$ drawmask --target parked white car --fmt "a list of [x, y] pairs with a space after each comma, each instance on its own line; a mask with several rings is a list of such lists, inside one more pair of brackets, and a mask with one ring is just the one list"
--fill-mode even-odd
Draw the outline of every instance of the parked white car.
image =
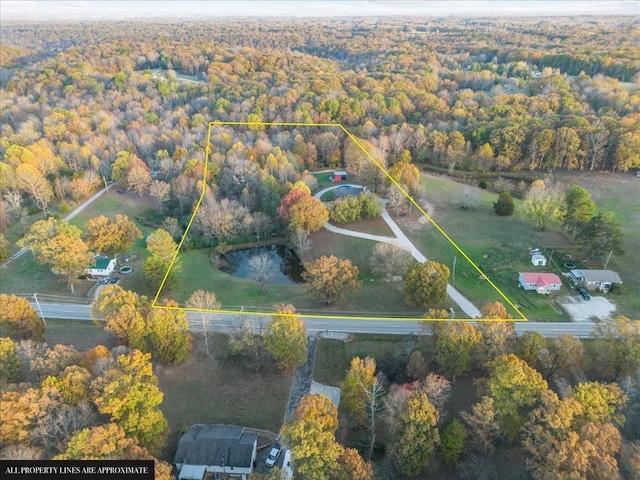
[[270, 468], [274, 466], [282, 450], [282, 448], [280, 444], [279, 443], [275, 443], [270, 452], [266, 460], [266, 466]]

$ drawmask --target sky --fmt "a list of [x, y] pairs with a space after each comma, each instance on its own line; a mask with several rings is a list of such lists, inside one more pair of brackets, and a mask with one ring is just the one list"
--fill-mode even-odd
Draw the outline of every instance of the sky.
[[2, 22], [20, 20], [24, 21], [87, 20], [112, 20], [145, 18], [202, 19], [216, 17], [318, 17], [345, 16], [380, 16], [403, 15], [435, 16], [452, 15], [468, 16], [521, 15], [640, 15], [640, 0], [588, 0], [584, 1], [568, 0], [483, 0], [455, 1], [359, 0], [310, 0], [306, 1], [274, 0], [218, 0], [174, 0], [168, 1], [144, 0], [0, 0], [0, 18]]

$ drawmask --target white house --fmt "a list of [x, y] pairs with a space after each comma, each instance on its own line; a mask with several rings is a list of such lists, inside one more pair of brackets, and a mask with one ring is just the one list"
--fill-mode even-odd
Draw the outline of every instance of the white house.
[[586, 288], [591, 291], [598, 290], [602, 292], [608, 292], [613, 284], [622, 284], [622, 281], [618, 273], [610, 270], [576, 270], [570, 270], [570, 272], [573, 282]]
[[562, 281], [558, 275], [551, 273], [525, 272], [519, 272], [518, 284], [525, 290], [534, 290], [541, 294], [548, 294], [552, 291], [559, 291], [562, 285]]
[[547, 262], [547, 261], [546, 257], [541, 254], [533, 254], [531, 260], [532, 264], [535, 266], [546, 266]]
[[109, 276], [115, 271], [117, 259], [102, 255], [94, 255], [94, 265], [88, 269], [88, 274], [95, 276]]
[[237, 478], [246, 480], [252, 472], [257, 453], [257, 434], [246, 432], [244, 427], [231, 425], [207, 424], [199, 424], [193, 426], [180, 438], [174, 459], [179, 480], [203, 480], [209, 471], [211, 477], [217, 474], [223, 474], [225, 478]]

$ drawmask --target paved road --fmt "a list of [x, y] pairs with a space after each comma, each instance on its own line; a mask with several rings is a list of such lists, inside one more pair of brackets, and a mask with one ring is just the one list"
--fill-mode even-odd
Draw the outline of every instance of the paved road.
[[[309, 318], [301, 316], [305, 323], [310, 334], [322, 332], [336, 332], [390, 334], [419, 334], [421, 322], [415, 321], [397, 321], [381, 320], [325, 319]], [[557, 336], [568, 333], [578, 337], [588, 337], [596, 323], [586, 322], [576, 322], [572, 323], [558, 322], [516, 322], [515, 327], [518, 335], [528, 330], [536, 331], [545, 336]], [[90, 305], [84, 305], [46, 303], [40, 302], [40, 307], [45, 318], [68, 319], [82, 321], [90, 321]], [[210, 322], [210, 331], [228, 332], [241, 322], [242, 316], [231, 314], [219, 314], [217, 319]], [[202, 330], [202, 324], [197, 313], [188, 312], [188, 318], [192, 328], [196, 330]], [[34, 302], [33, 307], [38, 311], [38, 306]]]
[[[337, 227], [329, 223], [325, 224], [324, 228], [330, 231], [341, 234], [395, 245], [411, 253], [415, 260], [421, 263], [427, 262], [427, 258], [419, 251], [391, 217], [386, 209], [383, 209], [382, 217], [394, 233], [395, 237], [388, 237], [369, 234], [345, 229]], [[469, 318], [480, 318], [481, 314], [477, 307], [456, 289], [448, 283], [447, 288], [447, 293], [451, 298]], [[358, 185], [345, 184], [327, 187], [313, 195], [319, 199], [327, 192], [342, 187], [340, 186], [362, 188]]]
[[[107, 192], [109, 187], [107, 186], [102, 189], [84, 202], [63, 219], [67, 221], [72, 219], [86, 208], [102, 195]], [[0, 268], [3, 268], [30, 249], [26, 247], [20, 250], [10, 257], [4, 264], [0, 265]]]

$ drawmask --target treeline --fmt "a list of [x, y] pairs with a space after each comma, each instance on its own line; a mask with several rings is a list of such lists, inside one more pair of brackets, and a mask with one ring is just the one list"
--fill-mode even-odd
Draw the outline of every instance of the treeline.
[[[93, 24], [89, 30], [77, 24], [8, 25], [3, 31], [3, 63], [11, 65], [2, 72], [0, 216], [4, 227], [39, 210], [46, 215], [54, 204], [62, 213], [111, 178], [141, 194], [151, 193], [153, 181], [169, 183], [153, 185], [160, 211], [163, 203], [178, 206], [172, 213], [179, 217], [191, 208], [204, 160], [209, 121], [295, 122], [341, 123], [375, 147], [377, 158], [389, 168], [401, 161], [479, 172], [568, 169], [625, 171], [640, 165], [640, 94], [637, 88], [592, 70], [573, 76], [573, 60], [555, 60], [545, 68], [545, 56], [599, 59], [609, 67], [621, 60], [637, 81], [637, 50], [629, 47], [638, 34], [626, 19], [604, 18], [595, 22], [554, 20], [392, 20], [306, 21], [188, 22]], [[261, 131], [214, 133], [211, 180], [218, 198], [240, 199], [237, 166], [254, 164], [242, 175], [246, 182], [255, 172], [262, 183], [273, 175], [265, 189], [287, 193], [286, 183], [303, 179], [306, 170], [346, 167], [348, 142], [339, 130], [272, 128], [267, 130], [268, 146]], [[256, 199], [249, 187], [246, 207], [273, 215], [280, 199]], [[559, 39], [576, 51], [558, 52]], [[275, 168], [265, 166], [270, 155], [276, 158]], [[192, 192], [181, 199], [179, 192]]]
[[[635, 478], [640, 450], [637, 440], [639, 394], [638, 385], [631, 380], [640, 365], [638, 322], [619, 317], [599, 323], [588, 343], [569, 335], [547, 338], [532, 330], [516, 337], [513, 322], [496, 321], [473, 325], [460, 322], [424, 322], [424, 332], [431, 335], [404, 340], [395, 352], [366, 358], [354, 357], [341, 384], [340, 422], [350, 444], [357, 445], [365, 458], [376, 460], [376, 474], [394, 478], [422, 478], [425, 474], [465, 479], [513, 478], [527, 476], [535, 479], [604, 478]], [[326, 414], [322, 417], [297, 412], [294, 422], [285, 426], [285, 436], [292, 446], [295, 464], [300, 473], [311, 465], [324, 474], [313, 478], [332, 478], [329, 472], [335, 471], [339, 456], [317, 448], [318, 437], [296, 435], [301, 422], [317, 421], [329, 429], [337, 427], [337, 420]], [[508, 472], [499, 467], [506, 455], [510, 457]], [[459, 395], [464, 391], [468, 403], [461, 408]], [[569, 387], [562, 387], [569, 378], [581, 379]], [[476, 394], [462, 386], [466, 383], [477, 386]], [[309, 395], [300, 405], [318, 401]], [[296, 455], [296, 448], [301, 448], [308, 456]], [[502, 306], [497, 303], [483, 307], [494, 309]]]

